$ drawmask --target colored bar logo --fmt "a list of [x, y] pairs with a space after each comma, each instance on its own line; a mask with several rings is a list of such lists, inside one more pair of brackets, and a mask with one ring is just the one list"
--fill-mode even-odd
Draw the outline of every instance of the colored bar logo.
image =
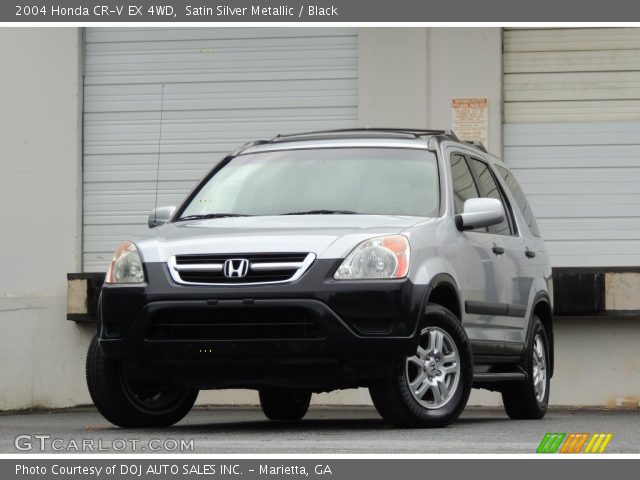
[[575, 453], [604, 453], [613, 436], [611, 433], [591, 433], [581, 433], [547, 433], [545, 434], [535, 453], [545, 453], [549, 454], [558, 453], [568, 454]]

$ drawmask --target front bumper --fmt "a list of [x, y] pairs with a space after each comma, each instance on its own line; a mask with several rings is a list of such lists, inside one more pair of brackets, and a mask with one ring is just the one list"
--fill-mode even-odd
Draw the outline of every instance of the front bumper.
[[[332, 381], [315, 379], [314, 384], [340, 383], [335, 379], [349, 377], [344, 370], [354, 370], [355, 378], [370, 376], [390, 359], [411, 354], [417, 346], [417, 326], [428, 286], [412, 284], [409, 279], [389, 281], [334, 281], [333, 275], [341, 260], [317, 260], [299, 280], [288, 284], [245, 286], [188, 286], [176, 284], [170, 276], [166, 265], [161, 263], [144, 264], [149, 283], [140, 286], [104, 285], [99, 308], [99, 342], [105, 357], [124, 359], [132, 368], [176, 373], [172, 377], [185, 378], [187, 370], [200, 380], [187, 382], [216, 386], [257, 385], [263, 377], [268, 385], [283, 384], [276, 377], [290, 378], [296, 370], [302, 373], [337, 371]], [[203, 378], [208, 376], [218, 379], [209, 385]]]

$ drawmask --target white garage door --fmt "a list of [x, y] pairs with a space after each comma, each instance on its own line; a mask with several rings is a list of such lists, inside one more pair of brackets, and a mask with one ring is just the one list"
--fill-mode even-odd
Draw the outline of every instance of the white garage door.
[[504, 33], [504, 159], [513, 167], [531, 202], [548, 245], [554, 266], [640, 266], [640, 29], [580, 29], [507, 29]]
[[158, 205], [176, 205], [202, 176], [230, 150], [247, 141], [292, 131], [356, 127], [357, 120], [357, 34], [355, 29], [301, 28], [133, 29], [90, 28], [86, 30], [85, 55], [83, 141], [84, 155], [83, 267], [85, 271], [104, 271], [114, 249], [120, 241], [146, 228], [147, 214], [155, 205], [156, 175], [159, 183]]

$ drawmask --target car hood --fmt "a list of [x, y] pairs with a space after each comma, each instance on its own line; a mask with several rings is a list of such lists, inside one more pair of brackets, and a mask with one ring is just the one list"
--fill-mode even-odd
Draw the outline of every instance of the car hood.
[[146, 235], [132, 239], [138, 247], [145, 262], [166, 262], [172, 255], [206, 253], [217, 253], [224, 254], [270, 252], [268, 253], [286, 252], [315, 253], [318, 258], [344, 258], [355, 245], [369, 238], [382, 235], [398, 233], [411, 226], [426, 219], [419, 217], [368, 215], [297, 215], [295, 216], [274, 216], [234, 217], [180, 222], [167, 224], [149, 231]]

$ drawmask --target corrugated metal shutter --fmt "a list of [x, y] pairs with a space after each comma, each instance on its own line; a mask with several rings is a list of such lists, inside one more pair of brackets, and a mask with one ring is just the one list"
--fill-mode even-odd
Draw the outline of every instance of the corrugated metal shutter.
[[529, 198], [548, 246], [553, 266], [621, 266], [640, 265], [640, 128], [640, 29], [615, 28], [579, 29], [514, 29], [504, 31], [504, 159], [514, 170]]
[[224, 154], [245, 141], [270, 137], [278, 133], [315, 129], [356, 127], [357, 121], [357, 34], [354, 28], [221, 28], [217, 29], [171, 28], [136, 29], [90, 28], [86, 30], [84, 93], [84, 163], [83, 264], [85, 271], [100, 271], [105, 269], [114, 249], [120, 241], [145, 228], [148, 213], [155, 204], [156, 178], [159, 151], [159, 184], [158, 205], [175, 205]]

